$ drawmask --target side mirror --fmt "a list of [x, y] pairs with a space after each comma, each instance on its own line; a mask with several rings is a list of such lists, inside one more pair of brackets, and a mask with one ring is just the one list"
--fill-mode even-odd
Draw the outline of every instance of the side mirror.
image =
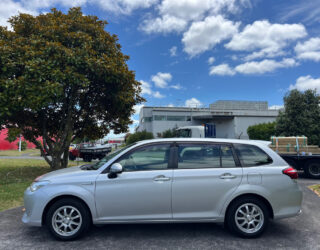
[[122, 173], [123, 169], [122, 165], [119, 163], [113, 163], [115, 164], [111, 165], [110, 170], [108, 176], [110, 178], [116, 178], [118, 174]]

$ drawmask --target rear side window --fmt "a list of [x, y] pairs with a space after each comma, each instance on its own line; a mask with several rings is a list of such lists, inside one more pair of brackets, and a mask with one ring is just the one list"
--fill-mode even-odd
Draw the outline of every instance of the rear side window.
[[209, 168], [232, 167], [236, 167], [235, 161], [234, 161], [232, 149], [230, 146], [226, 146], [201, 144], [186, 144], [182, 145], [179, 145], [178, 150], [178, 169], [188, 169]]
[[240, 161], [244, 167], [257, 166], [264, 165], [272, 163], [272, 160], [268, 154], [258, 147], [253, 145], [238, 144], [234, 144], [234, 147]]

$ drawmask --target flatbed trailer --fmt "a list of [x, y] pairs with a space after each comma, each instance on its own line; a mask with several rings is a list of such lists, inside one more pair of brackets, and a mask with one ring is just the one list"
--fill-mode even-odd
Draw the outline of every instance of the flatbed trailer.
[[306, 175], [311, 178], [318, 179], [320, 179], [320, 155], [318, 154], [311, 154], [313, 155], [305, 154], [289, 154], [279, 153], [280, 156], [291, 166], [298, 170], [303, 170]]
[[99, 160], [106, 156], [106, 155], [112, 151], [112, 147], [109, 145], [105, 145], [98, 147], [94, 145], [87, 146], [85, 145], [79, 145], [79, 146], [69, 151], [69, 159], [71, 160], [75, 160], [77, 157], [82, 158], [83, 158], [83, 161], [87, 162], [91, 162], [92, 159], [99, 159]]

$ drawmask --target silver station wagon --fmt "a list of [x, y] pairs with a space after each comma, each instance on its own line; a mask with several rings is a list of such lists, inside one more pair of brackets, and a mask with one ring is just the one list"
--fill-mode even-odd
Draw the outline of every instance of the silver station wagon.
[[46, 225], [52, 234], [59, 239], [70, 240], [82, 235], [92, 224], [182, 222], [223, 222], [233, 232], [243, 237], [257, 237], [265, 230], [270, 219], [279, 219], [297, 215], [301, 212], [302, 193], [297, 183], [298, 172], [291, 167], [276, 153], [266, 145], [260, 142], [240, 140], [190, 138], [186, 139], [172, 138], [141, 141], [110, 154], [95, 164], [69, 168], [51, 172], [37, 178], [25, 192], [24, 198], [25, 212], [22, 219], [24, 223], [35, 226]]

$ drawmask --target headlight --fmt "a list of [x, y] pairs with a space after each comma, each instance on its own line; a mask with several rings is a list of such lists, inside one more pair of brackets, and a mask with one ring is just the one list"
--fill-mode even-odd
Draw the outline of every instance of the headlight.
[[44, 186], [50, 183], [49, 181], [35, 181], [30, 185], [30, 189], [33, 193], [34, 192]]

